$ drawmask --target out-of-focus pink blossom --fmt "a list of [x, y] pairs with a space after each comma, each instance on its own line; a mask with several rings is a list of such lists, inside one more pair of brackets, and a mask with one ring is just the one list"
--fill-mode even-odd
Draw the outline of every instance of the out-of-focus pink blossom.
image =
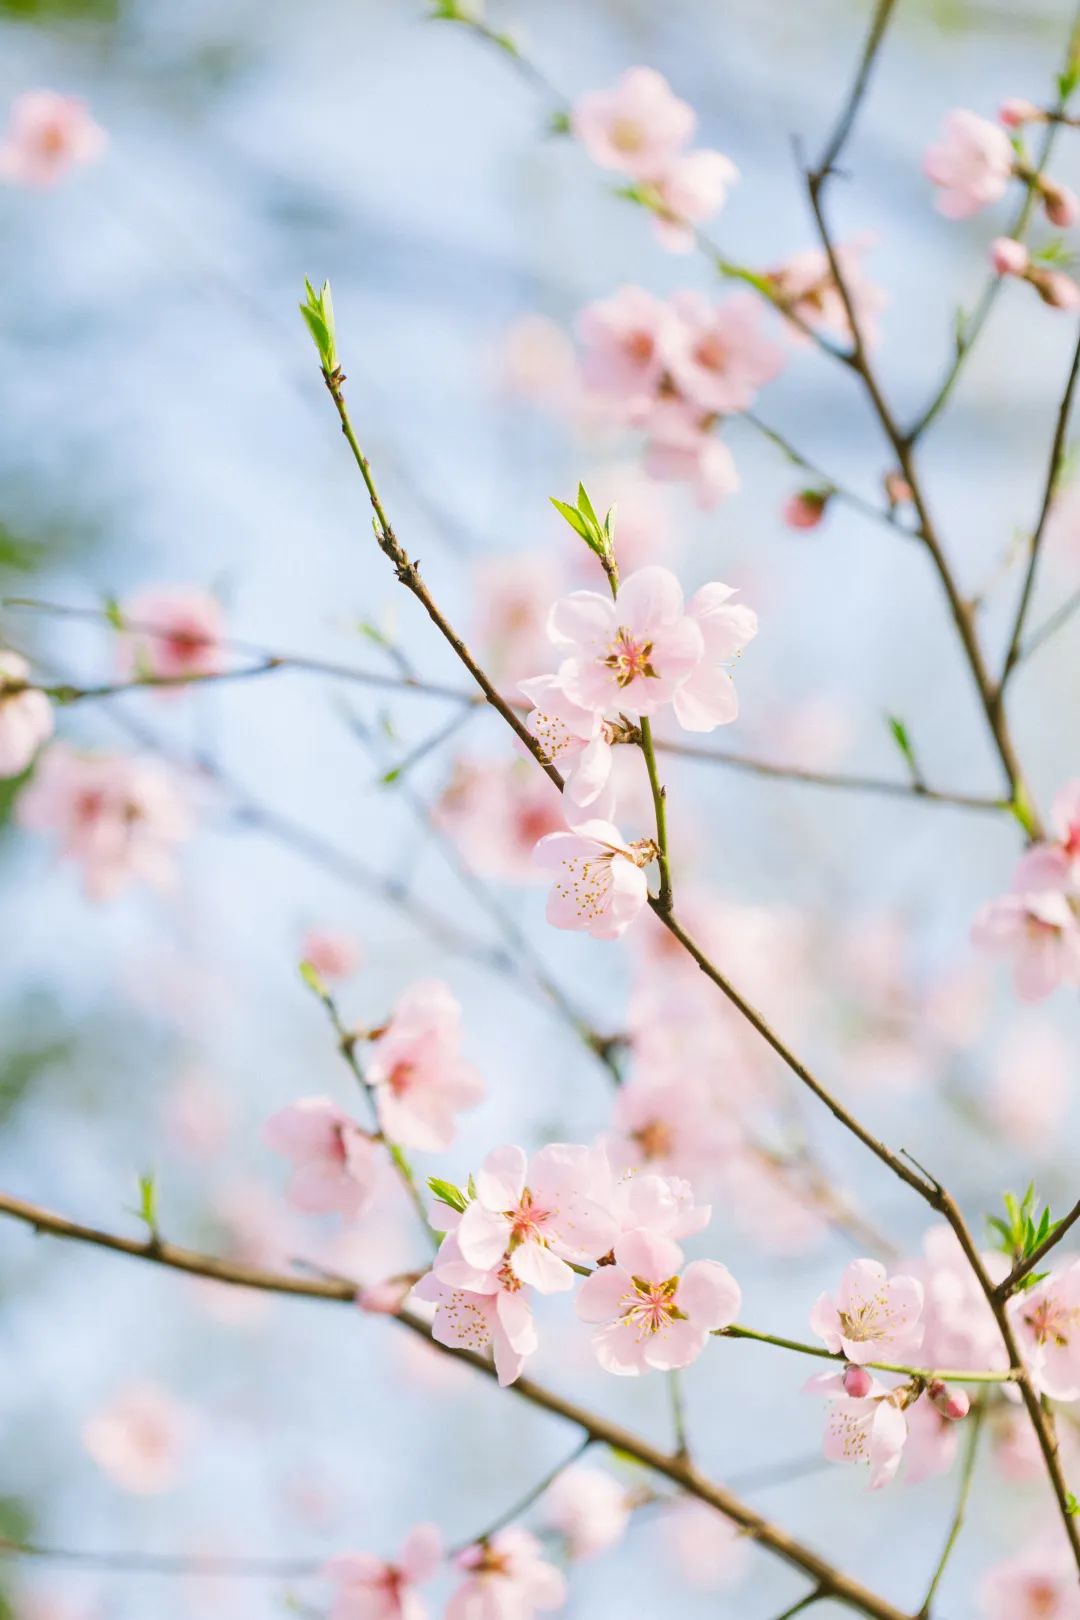
[[1006, 894], [982, 907], [972, 925], [972, 943], [990, 953], [1012, 955], [1014, 985], [1021, 1000], [1032, 1002], [1044, 999], [1061, 985], [1080, 985], [1080, 927], [1067, 897], [1059, 892], [1030, 890]]
[[452, 835], [468, 863], [478, 872], [503, 882], [522, 884], [538, 882], [533, 853], [539, 839], [565, 828], [565, 813], [559, 792], [532, 761], [515, 760], [491, 762], [461, 759], [456, 762], [452, 775], [438, 802], [436, 812], [438, 823]]
[[194, 1426], [191, 1413], [167, 1391], [151, 1381], [131, 1383], [83, 1424], [82, 1440], [91, 1457], [111, 1480], [123, 1489], [136, 1494], [159, 1494], [167, 1491], [175, 1484]]
[[1039, 185], [1039, 189], [1045, 214], [1049, 222], [1059, 229], [1067, 229], [1072, 227], [1080, 217], [1080, 198], [1069, 188], [1042, 176]]
[[368, 1554], [343, 1554], [329, 1561], [322, 1573], [336, 1588], [329, 1620], [423, 1620], [428, 1611], [415, 1589], [434, 1577], [442, 1560], [442, 1539], [437, 1527], [431, 1524], [419, 1524], [409, 1532], [396, 1559], [390, 1563]]
[[570, 404], [580, 384], [576, 356], [572, 342], [561, 325], [542, 315], [531, 313], [518, 318], [503, 334], [500, 359], [502, 383], [507, 391], [528, 400], [557, 408]]
[[704, 1502], [688, 1496], [679, 1496], [665, 1516], [664, 1530], [677, 1572], [691, 1586], [703, 1591], [723, 1590], [738, 1584], [745, 1576], [750, 1557], [749, 1540], [734, 1523]]
[[[803, 326], [848, 344], [854, 340], [847, 306], [833, 273], [831, 262], [823, 249], [808, 249], [795, 254], [783, 264], [768, 272], [767, 276], [782, 312], [788, 312]], [[838, 244], [835, 250], [836, 261], [864, 344], [872, 348], [878, 338], [878, 317], [889, 303], [889, 295], [866, 275], [862, 256], [876, 244], [873, 236], [862, 236], [848, 243]], [[794, 323], [788, 325], [788, 334], [794, 342], [804, 343], [810, 340]]]
[[535, 1613], [559, 1608], [566, 1599], [566, 1582], [560, 1571], [543, 1558], [541, 1545], [531, 1533], [520, 1527], [512, 1526], [498, 1532], [459, 1555], [455, 1563], [465, 1576], [463, 1584], [452, 1594], [445, 1612], [445, 1620], [531, 1620]]
[[1080, 1590], [1077, 1586], [1075, 1563], [1065, 1541], [1057, 1536], [1044, 1535], [1034, 1540], [1017, 1555], [993, 1566], [987, 1573], [980, 1587], [981, 1612], [986, 1620], [1080, 1620]]
[[[551, 603], [565, 587], [563, 569], [549, 550], [484, 557], [474, 569], [474, 596], [477, 606], [476, 640], [483, 653], [485, 665], [500, 682], [513, 683], [543, 668], [550, 652], [545, 623]], [[580, 551], [588, 550], [571, 535]]]
[[174, 851], [191, 833], [189, 813], [167, 769], [155, 761], [132, 756], [81, 754], [59, 741], [44, 751], [32, 780], [17, 800], [16, 815], [20, 825], [32, 831], [56, 835], [62, 856], [76, 861], [83, 869], [83, 887], [89, 899], [101, 901], [114, 898], [131, 883], [140, 882], [168, 888], [175, 879]]
[[274, 1114], [266, 1123], [263, 1134], [267, 1146], [283, 1155], [295, 1166], [287, 1194], [294, 1207], [307, 1213], [338, 1213], [347, 1219], [356, 1219], [369, 1207], [375, 1191], [377, 1171], [376, 1147], [372, 1139], [327, 1097], [306, 1097]]
[[506, 1258], [514, 1276], [543, 1293], [569, 1290], [574, 1284], [573, 1264], [593, 1263], [610, 1250], [616, 1234], [616, 1223], [596, 1197], [602, 1190], [602, 1168], [591, 1150], [572, 1144], [550, 1144], [528, 1159], [521, 1147], [509, 1146], [490, 1152], [475, 1176], [476, 1195], [468, 1204], [457, 1227], [456, 1238], [465, 1263], [485, 1270], [498, 1265]]
[[0, 181], [31, 187], [49, 187], [75, 168], [91, 164], [101, 157], [107, 145], [106, 132], [94, 121], [82, 100], [45, 89], [27, 91], [17, 97], [10, 110], [7, 128], [0, 143]]
[[569, 1558], [576, 1561], [592, 1558], [616, 1545], [622, 1538], [632, 1511], [632, 1500], [627, 1488], [605, 1470], [584, 1465], [575, 1465], [562, 1470], [544, 1496], [545, 1522], [562, 1538]]
[[392, 1143], [422, 1151], [441, 1151], [449, 1147], [457, 1136], [457, 1113], [477, 1105], [484, 1093], [483, 1081], [461, 1055], [461, 1008], [447, 986], [439, 981], [420, 981], [406, 990], [397, 1002], [389, 1022], [373, 1043], [364, 1064], [366, 1077], [374, 1090], [380, 1125]]
[[582, 371], [586, 385], [612, 397], [623, 420], [640, 422], [650, 408], [662, 380], [677, 331], [677, 315], [670, 304], [638, 286], [624, 286], [610, 297], [586, 306], [578, 317], [578, 333], [584, 348]]
[[571, 116], [571, 129], [596, 164], [641, 179], [652, 179], [665, 171], [677, 152], [691, 138], [697, 121], [691, 107], [673, 94], [665, 78], [653, 69], [638, 66], [625, 72], [612, 89], [588, 92], [575, 103]]
[[640, 1230], [624, 1234], [614, 1244], [614, 1264], [600, 1267], [582, 1283], [577, 1298], [577, 1311], [582, 1320], [599, 1326], [591, 1341], [599, 1362], [608, 1372], [632, 1377], [651, 1369], [667, 1370], [687, 1366], [700, 1355], [711, 1332], [734, 1322], [741, 1302], [741, 1290], [725, 1266], [707, 1259], [691, 1262], [680, 1275], [683, 1253], [675, 1241]]
[[52, 735], [53, 725], [52, 707], [44, 692], [26, 689], [25, 683], [30, 679], [30, 667], [26, 660], [14, 652], [0, 650], [0, 780], [20, 776], [30, 765], [39, 748]]
[[[924, 1336], [921, 1354], [925, 1365], [1004, 1371], [1008, 1366], [1008, 1357], [997, 1323], [969, 1261], [952, 1229], [943, 1224], [930, 1227], [923, 1240], [923, 1257], [909, 1268], [922, 1280], [924, 1295]], [[1001, 1253], [988, 1252], [981, 1254], [982, 1265], [994, 1283], [1002, 1281], [1010, 1265]]]
[[553, 877], [546, 909], [547, 920], [556, 928], [588, 932], [595, 939], [620, 938], [643, 911], [649, 896], [644, 866], [656, 856], [652, 845], [627, 845], [615, 825], [601, 820], [582, 821], [573, 830], [549, 834], [538, 842], [533, 856], [537, 865]]
[[746, 410], [752, 405], [760, 389], [779, 374], [785, 362], [784, 351], [761, 332], [762, 306], [747, 292], [736, 293], [718, 305], [699, 293], [690, 291], [676, 295], [672, 305], [678, 321], [668, 350], [668, 369], [683, 397], [704, 412], [726, 414]]
[[890, 1277], [881, 1263], [868, 1259], [858, 1259], [846, 1266], [835, 1300], [825, 1293], [820, 1296], [810, 1316], [811, 1327], [834, 1354], [842, 1351], [849, 1361], [860, 1365], [876, 1361], [897, 1361], [922, 1345], [923, 1286], [916, 1278], [900, 1274]]
[[1046, 1151], [1059, 1145], [1070, 1101], [1075, 1057], [1070, 1044], [1056, 1028], [1029, 1014], [1010, 1027], [996, 1043], [991, 1062], [991, 1087], [986, 1104], [1004, 1139], [1033, 1152]]
[[662, 173], [653, 179], [653, 189], [660, 209], [654, 220], [654, 229], [662, 245], [670, 251], [680, 253], [690, 252], [696, 244], [695, 227], [712, 218], [721, 208], [731, 187], [739, 178], [738, 168], [723, 154], [713, 150], [701, 149], [676, 156]]
[[162, 1114], [167, 1138], [170, 1146], [176, 1145], [194, 1157], [202, 1159], [209, 1158], [221, 1150], [227, 1139], [233, 1116], [225, 1083], [196, 1068], [188, 1068], [178, 1075], [165, 1097]]
[[358, 941], [354, 935], [341, 930], [319, 928], [307, 931], [302, 943], [302, 959], [312, 966], [320, 978], [330, 983], [342, 981], [354, 975], [362, 963], [362, 952]]
[[999, 236], [992, 241], [989, 252], [990, 264], [999, 275], [1023, 277], [1030, 266], [1030, 253], [1024, 244], [1011, 237]]
[[1052, 1271], [1033, 1287], [1013, 1295], [1009, 1303], [1009, 1313], [1021, 1351], [1036, 1386], [1041, 1393], [1052, 1399], [1069, 1402], [1080, 1399], [1080, 1259]]
[[966, 219], [1003, 196], [1013, 171], [1014, 155], [1008, 136], [994, 124], [967, 109], [954, 109], [946, 117], [942, 136], [924, 155], [924, 173], [939, 189], [936, 204], [937, 211], [951, 219]]
[[1066, 311], [1080, 310], [1080, 286], [1068, 273], [1039, 266], [1031, 269], [1027, 277], [1045, 303], [1050, 307]]
[[643, 464], [648, 475], [662, 482], [684, 482], [691, 485], [698, 505], [708, 511], [741, 488], [741, 483], [734, 459], [728, 446], [680, 404], [664, 412], [655, 412], [649, 422], [649, 437], [645, 449]]
[[906, 1408], [904, 1414], [907, 1427], [907, 1440], [904, 1452], [904, 1477], [907, 1484], [914, 1486], [926, 1479], [948, 1472], [955, 1462], [961, 1439], [957, 1421], [944, 1414], [925, 1394]]
[[738, 697], [727, 666], [737, 658], [758, 632], [757, 614], [746, 605], [733, 603], [734, 588], [718, 582], [710, 582], [697, 591], [687, 606], [687, 615], [700, 631], [703, 649], [702, 656], [674, 695], [673, 704], [676, 717], [684, 729], [694, 732], [707, 732], [738, 718]]
[[616, 1091], [612, 1115], [612, 1134], [608, 1141], [609, 1155], [618, 1168], [631, 1167], [693, 1179], [715, 1171], [722, 1160], [736, 1147], [740, 1139], [739, 1129], [721, 1112], [704, 1076], [679, 1064], [671, 1075], [634, 1072]]
[[[164, 586], [145, 589], [126, 598], [120, 607], [125, 629], [118, 640], [121, 672], [134, 678], [145, 676], [171, 681], [180, 681], [218, 672], [224, 665], [222, 641], [224, 618], [220, 602], [208, 592], [193, 587]], [[170, 688], [161, 695], [172, 694]]]

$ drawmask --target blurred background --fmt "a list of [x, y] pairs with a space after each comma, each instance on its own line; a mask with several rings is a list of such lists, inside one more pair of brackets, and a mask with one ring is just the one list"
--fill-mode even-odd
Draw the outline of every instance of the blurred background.
[[[372, 542], [367, 507], [295, 309], [304, 278], [331, 278], [354, 417], [397, 531], [451, 617], [508, 664], [491, 627], [509, 583], [549, 569], [554, 593], [584, 573], [546, 498], [586, 485], [652, 504], [687, 588], [719, 577], [759, 609], [761, 633], [740, 664], [741, 719], [711, 744], [795, 765], [904, 777], [884, 716], [900, 715], [934, 785], [992, 795], [999, 777], [934, 579], [919, 548], [835, 504], [809, 533], [785, 526], [782, 504], [804, 481], [765, 440], [731, 424], [742, 491], [706, 514], [676, 485], [634, 495], [634, 445], [558, 403], [559, 329], [622, 283], [714, 289], [707, 263], [669, 255], [578, 147], [549, 133], [549, 109], [499, 52], [412, 1], [0, 0], [0, 107], [42, 85], [84, 97], [111, 140], [104, 160], [53, 191], [0, 190], [0, 581], [4, 595], [89, 608], [162, 581], [212, 588], [240, 640], [392, 673], [401, 656], [429, 680], [461, 680]], [[542, 896], [460, 808], [469, 770], [507, 768], [498, 721], [450, 710], [440, 701], [288, 673], [166, 700], [147, 692], [61, 712], [59, 732], [80, 745], [154, 749], [181, 763], [198, 820], [175, 893], [92, 905], [43, 837], [4, 826], [0, 1062], [0, 1185], [77, 1218], [132, 1232], [139, 1174], [155, 1175], [163, 1230], [178, 1241], [285, 1263], [302, 1256], [370, 1280], [423, 1257], [392, 1195], [350, 1235], [287, 1210], [283, 1167], [259, 1139], [265, 1116], [301, 1094], [353, 1100], [323, 1015], [296, 971], [310, 927], [340, 928], [359, 938], [365, 963], [339, 997], [347, 1018], [374, 1026], [417, 976], [444, 977], [463, 1004], [466, 1048], [488, 1089], [451, 1152], [420, 1167], [456, 1179], [501, 1141], [590, 1140], [610, 1124], [604, 1076], [524, 975], [491, 962], [515, 927], [601, 1031], [621, 1032], [642, 953], [548, 930]], [[475, 1533], [573, 1447], [571, 1431], [358, 1312], [233, 1295], [0, 1224], [0, 1482], [6, 1534], [57, 1547], [313, 1560], [347, 1549], [391, 1550], [416, 1518], [436, 1518], [452, 1541]], [[670, 764], [677, 876], [710, 891], [730, 922], [729, 966], [880, 1134], [932, 1164], [976, 1222], [1031, 1179], [1056, 1208], [1075, 1198], [1076, 1010], [1069, 995], [1020, 1013], [1006, 975], [973, 959], [970, 916], [1008, 883], [1019, 840], [1010, 818], [771, 781], [709, 764]], [[1001, 209], [959, 226], [935, 215], [920, 155], [954, 104], [991, 115], [1005, 95], [1048, 100], [1071, 17], [1067, 0], [904, 0], [831, 202], [838, 237], [874, 236], [868, 270], [892, 297], [881, 321], [880, 369], [903, 418], [927, 401], [948, 360], [956, 311], [975, 302]], [[521, 0], [493, 12], [570, 98], [641, 62], [660, 69], [743, 174], [714, 233], [732, 258], [763, 268], [814, 242], [790, 141], [817, 149], [847, 88], [870, 8], [844, 0], [764, 7], [751, 0]], [[779, 1466], [745, 1488], [751, 1501], [901, 1603], [918, 1601], [939, 1550], [956, 1485], [942, 1479], [869, 1497], [857, 1470], [798, 1474], [819, 1452], [821, 1405], [799, 1394], [806, 1370], [776, 1352], [736, 1343], [703, 1358], [686, 1382], [699, 1464], [721, 1479]], [[965, 587], [979, 591], [1037, 512], [1072, 322], [1011, 286], [922, 457], [935, 509]], [[194, 1579], [2, 1559], [0, 1590], [17, 1620], [326, 1612], [326, 1588], [307, 1578]], [[662, 1513], [633, 1526], [621, 1551], [573, 1571], [568, 1614], [680, 1612], [768, 1620], [803, 1584], [766, 1556], [695, 1571]], [[743, 1281], [747, 1322], [804, 1337], [806, 1312], [853, 1250], [812, 1211], [754, 1221], [729, 1187], [704, 1246]], [[810, 349], [794, 348], [761, 413], [831, 472], [873, 499], [890, 464], [855, 386]], [[128, 1386], [150, 1380], [189, 1414], [181, 1465], [159, 1494], [126, 1492], [87, 1451], [83, 1426]], [[761, 1054], [773, 1130], [800, 1139], [904, 1254], [918, 1252], [926, 1222], [918, 1202], [867, 1163]], [[1065, 629], [1017, 678], [1012, 703], [1020, 748], [1041, 802], [1077, 770], [1077, 627]], [[987, 1454], [944, 1596], [949, 1620], [978, 1613], [977, 1577], [1042, 1514], [1042, 1485], [1007, 1482]], [[668, 1431], [664, 1381], [605, 1379], [563, 1302], [546, 1313], [537, 1375], [660, 1438]], [[116, 668], [111, 629], [5, 605], [0, 638], [61, 679], [108, 680]], [[1080, 522], [1055, 524], [1033, 623], [1080, 585]], [[1019, 582], [999, 578], [983, 620], [997, 646]], [[1067, 133], [1052, 172], [1075, 184], [1080, 168]]]

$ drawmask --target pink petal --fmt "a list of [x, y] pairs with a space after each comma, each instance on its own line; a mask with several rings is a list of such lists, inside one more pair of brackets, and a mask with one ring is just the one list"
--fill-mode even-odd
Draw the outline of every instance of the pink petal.
[[681, 1277], [676, 1297], [677, 1303], [696, 1326], [708, 1331], [728, 1326], [736, 1319], [742, 1301], [741, 1289], [727, 1268], [718, 1262], [707, 1260], [699, 1260], [691, 1263]]

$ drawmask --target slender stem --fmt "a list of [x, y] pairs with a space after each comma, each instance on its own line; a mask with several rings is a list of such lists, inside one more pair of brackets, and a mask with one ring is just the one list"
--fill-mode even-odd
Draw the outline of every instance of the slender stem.
[[[926, 1383], [934, 1382], [993, 1384], [1016, 1382], [1024, 1375], [1019, 1367], [1001, 1371], [941, 1369], [932, 1369], [879, 1361], [864, 1363], [870, 1369], [919, 1379]], [[847, 1358], [841, 1353], [831, 1351], [826, 1348], [751, 1329], [740, 1324], [715, 1330], [715, 1336], [748, 1340], [771, 1345], [804, 1355], [832, 1361], [845, 1366]]]
[[822, 488], [828, 491], [831, 498], [841, 502], [869, 518], [911, 538], [915, 538], [910, 530], [902, 523], [894, 510], [887, 506], [878, 505], [844, 486], [801, 452], [788, 438], [763, 420], [755, 412], [747, 410], [740, 413], [737, 420], [745, 423], [780, 450], [787, 460], [809, 475]]
[[972, 1485], [979, 1439], [986, 1410], [985, 1405], [980, 1403], [971, 1415], [962, 1465], [958, 1497], [948, 1535], [919, 1613], [918, 1620], [928, 1620], [936, 1593], [946, 1571], [947, 1566], [962, 1529]]
[[825, 1598], [828, 1594], [824, 1589], [816, 1588], [784, 1610], [775, 1620], [794, 1620], [794, 1617], [802, 1613]]
[[[731, 1491], [701, 1475], [683, 1459], [660, 1450], [644, 1438], [588, 1411], [529, 1379], [521, 1378], [509, 1387], [512, 1394], [575, 1425], [592, 1440], [628, 1454], [687, 1493], [711, 1505], [783, 1561], [806, 1572], [829, 1596], [877, 1620], [913, 1620], [909, 1616], [750, 1508]], [[330, 1278], [298, 1278], [219, 1259], [161, 1241], [155, 1244], [126, 1238], [81, 1224], [6, 1194], [0, 1194], [0, 1211], [40, 1232], [121, 1253], [156, 1265], [262, 1291], [353, 1304], [357, 1285]], [[464, 1360], [491, 1379], [497, 1376], [492, 1363], [474, 1352], [446, 1348], [432, 1339], [429, 1324], [406, 1309], [382, 1319], [397, 1322], [442, 1353]]]
[[660, 782], [650, 722], [646, 716], [640, 719], [641, 749], [646, 765], [655, 815], [657, 856], [660, 877], [657, 904], [662, 911], [669, 911], [673, 902], [668, 843], [665, 788]]
[[680, 1371], [676, 1369], [667, 1374], [671, 1406], [672, 1422], [675, 1443], [674, 1454], [689, 1462], [690, 1455], [689, 1439], [684, 1384]]
[[1025, 1259], [1015, 1265], [1006, 1278], [997, 1287], [994, 1294], [1004, 1302], [1015, 1292], [1020, 1282], [1039, 1266], [1043, 1260], [1061, 1241], [1080, 1218], [1080, 1201], [1078, 1201], [1041, 1244], [1036, 1247]]
[[1080, 607], [1080, 589], [1069, 596], [1064, 603], [1051, 613], [1043, 623], [1034, 630], [1021, 650], [1018, 661], [1023, 661], [1030, 657], [1060, 630], [1075, 614]]
[[1028, 546], [1028, 563], [998, 686], [999, 695], [1003, 693], [1015, 666], [1020, 661], [1023, 632], [1034, 588], [1041, 550], [1060, 473], [1075, 390], [1080, 372], [1080, 331], [1078, 331], [1073, 357], [1065, 388], [1057, 414], [1039, 515]]
[[446, 1558], [452, 1559], [476, 1544], [486, 1542], [501, 1529], [523, 1516], [548, 1490], [560, 1476], [589, 1450], [593, 1443], [592, 1435], [586, 1434], [574, 1448], [570, 1455], [550, 1469], [524, 1496], [516, 1501], [481, 1532], [470, 1537], [447, 1551]]
[[815, 173], [820, 183], [833, 172], [851, 133], [862, 102], [869, 86], [875, 63], [897, 0], [879, 0], [850, 92], [817, 166]]

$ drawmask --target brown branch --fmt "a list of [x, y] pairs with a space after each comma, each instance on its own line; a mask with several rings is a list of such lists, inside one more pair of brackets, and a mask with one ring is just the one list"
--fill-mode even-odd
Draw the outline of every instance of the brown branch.
[[1063, 459], [1068, 428], [1077, 381], [1080, 374], [1080, 331], [1079, 329], [1065, 389], [1057, 413], [1048, 466], [1038, 518], [1028, 546], [1028, 563], [998, 686], [999, 697], [1003, 693], [1012, 673], [1022, 656], [1021, 642], [1027, 615], [1033, 593], [1039, 560]]
[[[753, 1510], [729, 1490], [701, 1475], [683, 1459], [665, 1453], [640, 1436], [599, 1416], [529, 1379], [521, 1378], [509, 1388], [514, 1395], [575, 1425], [592, 1440], [625, 1453], [687, 1492], [713, 1507], [783, 1561], [807, 1574], [832, 1598], [876, 1620], [911, 1620], [905, 1613], [842, 1572], [825, 1559]], [[356, 1285], [332, 1279], [303, 1279], [226, 1261], [162, 1241], [133, 1240], [78, 1223], [7, 1194], [0, 1194], [0, 1212], [20, 1221], [36, 1231], [121, 1253], [156, 1265], [234, 1285], [272, 1293], [348, 1303], [355, 1300]], [[464, 1360], [489, 1377], [495, 1377], [493, 1364], [471, 1351], [449, 1349], [433, 1341], [427, 1322], [405, 1309], [393, 1318], [440, 1352]]]
[[867, 90], [879, 52], [897, 0], [879, 0], [859, 64], [847, 99], [814, 173], [819, 185], [832, 173], [851, 133], [863, 99]]

